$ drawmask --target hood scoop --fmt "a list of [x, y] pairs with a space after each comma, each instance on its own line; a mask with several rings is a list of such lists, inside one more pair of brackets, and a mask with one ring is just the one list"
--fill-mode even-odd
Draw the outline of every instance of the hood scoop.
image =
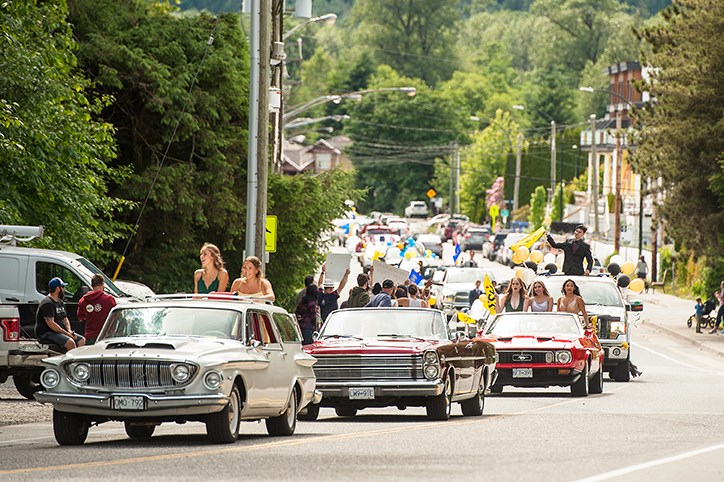
[[145, 349], [164, 349], [175, 350], [174, 345], [166, 343], [152, 342], [145, 343], [123, 342], [118, 342], [114, 343], [109, 343], [106, 347], [107, 350], [120, 349], [147, 348]]

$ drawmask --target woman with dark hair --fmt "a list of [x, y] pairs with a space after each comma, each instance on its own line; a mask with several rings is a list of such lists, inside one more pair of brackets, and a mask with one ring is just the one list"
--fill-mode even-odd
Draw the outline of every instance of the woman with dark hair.
[[523, 312], [527, 301], [527, 296], [525, 290], [523, 281], [515, 275], [511, 280], [505, 293], [499, 302], [500, 306], [498, 312]]
[[319, 327], [317, 326], [318, 310], [318, 287], [314, 284], [310, 284], [306, 289], [305, 295], [296, 308], [295, 313], [303, 338], [302, 345], [313, 344], [313, 334]]
[[557, 300], [557, 311], [562, 312], [567, 312], [575, 314], [582, 314], [585, 327], [589, 327], [589, 320], [584, 301], [581, 296], [579, 288], [572, 279], [567, 279], [564, 283], [561, 289], [562, 296]]
[[538, 280], [533, 282], [531, 290], [533, 295], [527, 299], [524, 311], [541, 312], [552, 312], [554, 302], [545, 285], [542, 281]]
[[275, 295], [271, 284], [263, 275], [261, 271], [261, 262], [256, 256], [248, 256], [245, 260], [242, 266], [241, 273], [241, 277], [234, 280], [230, 291], [237, 294], [271, 301], [275, 301]]
[[404, 286], [399, 286], [395, 291], [393, 299], [393, 306], [404, 307], [409, 307], [409, 302], [408, 293]]
[[213, 292], [223, 292], [227, 289], [229, 278], [228, 272], [224, 267], [224, 263], [219, 248], [215, 245], [210, 243], [206, 243], [201, 247], [199, 256], [202, 268], [195, 271], [194, 276], [194, 294], [205, 294]]
[[419, 289], [417, 285], [412, 284], [408, 287], [409, 293], [409, 307], [420, 307], [427, 308], [429, 307], [426, 301], [418, 297], [419, 293]]

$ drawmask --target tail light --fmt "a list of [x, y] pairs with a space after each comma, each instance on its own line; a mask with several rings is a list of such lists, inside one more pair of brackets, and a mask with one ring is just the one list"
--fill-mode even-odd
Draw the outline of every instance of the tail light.
[[469, 234], [471, 233], [466, 233], [465, 236], [466, 240], [468, 237], [469, 239], [471, 235]]
[[2, 327], [3, 337], [3, 342], [11, 342], [19, 340], [20, 324], [20, 320], [17, 318], [6, 318], [4, 319], [0, 319], [0, 326]]

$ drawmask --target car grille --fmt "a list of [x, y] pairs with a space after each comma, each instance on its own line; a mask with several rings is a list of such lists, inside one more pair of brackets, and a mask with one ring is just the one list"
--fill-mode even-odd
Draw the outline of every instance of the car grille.
[[313, 367], [317, 380], [332, 381], [342, 380], [351, 381], [393, 379], [416, 380], [424, 378], [422, 367], [422, 356], [368, 356], [350, 355], [316, 356], [317, 362]]
[[597, 336], [601, 339], [610, 339], [610, 323], [616, 321], [620, 321], [620, 318], [607, 315], [598, 315], [597, 328]]
[[521, 364], [542, 363], [546, 363], [546, 351], [504, 351], [498, 350], [499, 359], [499, 363], [504, 364]]
[[85, 387], [90, 387], [111, 389], [120, 388], [179, 388], [188, 384], [193, 378], [196, 372], [196, 366], [191, 364], [185, 364], [189, 370], [189, 380], [181, 383], [174, 381], [171, 375], [171, 366], [179, 363], [167, 361], [143, 361], [116, 360], [112, 361], [94, 361], [86, 362], [90, 367], [90, 376], [88, 380], [82, 382], [75, 379], [70, 372], [70, 365], [66, 366], [66, 373], [77, 383], [81, 384]]

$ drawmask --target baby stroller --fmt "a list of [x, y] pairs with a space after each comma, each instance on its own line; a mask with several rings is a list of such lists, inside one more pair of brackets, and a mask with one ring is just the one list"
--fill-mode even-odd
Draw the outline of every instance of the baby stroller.
[[[716, 301], [712, 299], [708, 299], [704, 304], [704, 308], [703, 312], [701, 328], [707, 328], [705, 327], [715, 328], [717, 322], [716, 317], [711, 315], [711, 314], [716, 306]], [[692, 325], [696, 323], [696, 315], [694, 314], [688, 318], [687, 323], [687, 327], [692, 327]]]

